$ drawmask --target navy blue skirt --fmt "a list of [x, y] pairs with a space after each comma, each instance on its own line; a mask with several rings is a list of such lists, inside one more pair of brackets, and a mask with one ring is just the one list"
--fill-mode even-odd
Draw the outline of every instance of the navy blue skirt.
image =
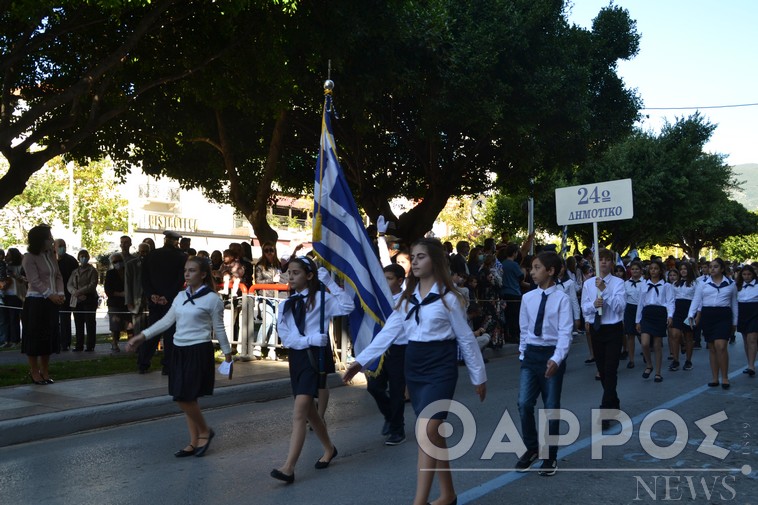
[[[330, 346], [322, 347], [311, 346], [310, 348], [301, 350], [289, 349], [288, 354], [290, 378], [293, 396], [302, 395], [306, 395], [318, 398], [318, 389], [326, 389], [326, 378], [329, 373], [334, 373], [335, 367]], [[323, 363], [323, 374], [320, 369]]]
[[738, 330], [743, 336], [743, 337], [750, 333], [758, 333], [758, 302], [742, 302], [738, 304]]
[[24, 302], [21, 314], [22, 328], [21, 353], [31, 356], [47, 356], [51, 354], [60, 352], [59, 325], [59, 306], [48, 299], [39, 297], [27, 297]]
[[702, 307], [701, 311], [700, 324], [702, 331], [702, 335], [706, 342], [712, 342], [715, 340], [728, 340], [732, 333], [732, 312], [730, 307]]
[[658, 337], [662, 338], [666, 336], [667, 324], [667, 311], [664, 306], [656, 305], [648, 305], [643, 307], [640, 325], [642, 334], [648, 334], [653, 337]]
[[636, 317], [637, 305], [633, 304], [627, 304], [625, 308], [624, 315], [624, 333], [627, 335], [631, 335], [640, 336], [636, 329]]
[[204, 343], [187, 346], [174, 345], [171, 355], [171, 362], [169, 366], [169, 378], [168, 383], [169, 393], [175, 401], [193, 401], [202, 396], [209, 396], [213, 394], [215, 379], [215, 364], [213, 343], [209, 341]]
[[688, 315], [692, 300], [686, 299], [675, 299], [675, 309], [672, 320], [672, 327], [682, 331], [692, 331], [692, 328], [685, 324], [684, 322]]
[[[422, 342], [410, 341], [406, 349], [405, 362], [405, 372], [406, 382], [414, 411], [418, 416], [425, 407], [438, 400], [452, 400], [458, 378], [457, 355], [457, 345], [456, 340], [443, 340], [445, 341]], [[447, 410], [432, 414], [431, 419], [447, 419]]]

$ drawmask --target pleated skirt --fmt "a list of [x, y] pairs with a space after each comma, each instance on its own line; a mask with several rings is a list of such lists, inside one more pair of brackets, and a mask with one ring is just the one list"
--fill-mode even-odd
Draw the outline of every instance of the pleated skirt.
[[203, 343], [189, 346], [180, 346], [174, 345], [171, 355], [171, 361], [169, 369], [169, 393], [175, 401], [193, 401], [202, 396], [209, 396], [213, 394], [215, 379], [215, 372], [214, 349], [212, 342], [208, 341]]

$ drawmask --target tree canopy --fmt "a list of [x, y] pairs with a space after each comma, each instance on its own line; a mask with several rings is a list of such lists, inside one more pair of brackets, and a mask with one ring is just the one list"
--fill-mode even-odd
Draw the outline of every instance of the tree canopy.
[[[603, 181], [631, 178], [634, 198], [634, 219], [603, 222], [598, 224], [601, 244], [621, 253], [633, 247], [644, 247], [656, 244], [681, 248], [689, 257], [698, 257], [702, 248], [718, 248], [728, 237], [752, 233], [758, 226], [758, 217], [730, 198], [731, 191], [738, 186], [731, 167], [725, 163], [723, 155], [706, 153], [704, 147], [716, 127], [698, 113], [665, 125], [659, 134], [639, 130], [612, 146], [599, 157], [581, 165], [569, 177], [554, 179], [554, 188]], [[539, 200], [535, 212], [539, 227], [557, 234], [554, 193], [546, 189]], [[592, 244], [592, 228], [588, 224], [570, 228], [570, 233], [576, 235], [586, 244]]]
[[[63, 152], [80, 161], [106, 153], [124, 170], [137, 163], [148, 173], [170, 175], [189, 187], [202, 187], [211, 198], [230, 202], [250, 220], [259, 239], [276, 238], [264, 215], [274, 189], [296, 193], [311, 187], [320, 120], [320, 87], [331, 59], [338, 119], [334, 121], [339, 154], [358, 203], [372, 219], [382, 213], [398, 221], [399, 232], [410, 241], [426, 232], [451, 196], [474, 194], [496, 186], [517, 193], [533, 178], [548, 178], [597, 155], [632, 129], [640, 102], [634, 91], [627, 88], [616, 73], [616, 61], [633, 57], [639, 49], [639, 35], [627, 11], [613, 5], [600, 10], [591, 30], [569, 25], [563, 0], [484, 0], [480, 2], [437, 0], [421, 3], [408, 0], [298, 3], [296, 9], [265, 1], [163, 2], [97, 2], [76, 10], [73, 2], [42, 2], [28, 14], [11, 3], [0, 25], [9, 35], [2, 40], [1, 68], [13, 70], [3, 78], [3, 113], [0, 125], [0, 149], [11, 163], [0, 191], [0, 206], [18, 191], [44, 160]], [[417, 199], [418, 205], [402, 216], [392, 216], [388, 202], [398, 196]]]

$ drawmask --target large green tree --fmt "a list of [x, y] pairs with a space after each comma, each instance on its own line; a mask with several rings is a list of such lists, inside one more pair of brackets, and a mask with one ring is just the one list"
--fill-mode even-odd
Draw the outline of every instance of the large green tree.
[[[563, 1], [489, 0], [473, 3], [437, 0], [421, 4], [407, 0], [299, 4], [297, 11], [285, 13], [261, 4], [247, 9], [207, 44], [223, 47], [241, 40], [231, 51], [191, 77], [154, 92], [104, 130], [109, 154], [126, 168], [139, 162], [147, 172], [168, 175], [188, 186], [204, 188], [210, 197], [230, 202], [250, 220], [259, 239], [268, 240], [276, 237], [264, 216], [274, 190], [297, 193], [312, 187], [321, 111], [320, 86], [326, 74], [327, 60], [332, 62], [338, 118], [334, 121], [339, 154], [360, 206], [373, 218], [382, 212], [398, 222], [400, 235], [410, 240], [428, 231], [450, 196], [475, 194], [493, 186], [496, 177], [516, 188], [533, 174], [554, 171], [580, 160], [629, 129], [637, 113], [638, 101], [615, 74], [615, 62], [636, 54], [638, 37], [627, 12], [613, 7], [602, 10], [592, 32], [567, 25]], [[405, 215], [393, 217], [388, 202], [398, 196], [413, 198], [420, 203]]]
[[[62, 157], [55, 157], [31, 177], [24, 192], [12, 199], [0, 212], [0, 232], [3, 238], [0, 242], [6, 245], [25, 243], [29, 229], [38, 224], [43, 223], [63, 225], [70, 222], [73, 232], [78, 233], [81, 239], [79, 245], [89, 250], [93, 255], [106, 252], [107, 245], [103, 237], [106, 231], [127, 229], [128, 221], [127, 202], [118, 194], [111, 162], [103, 160], [94, 161], [82, 166], [73, 163], [69, 166]], [[0, 156], [0, 175], [5, 173], [8, 167], [7, 162]]]
[[190, 75], [231, 48], [208, 43], [229, 24], [239, 9], [254, 2], [239, 0], [218, 0], [212, 3], [201, 0], [94, 0], [84, 1], [62, 0], [1, 0], [0, 5], [0, 151], [9, 162], [9, 168], [0, 181], [0, 208], [22, 192], [30, 176], [48, 161], [61, 154], [69, 153], [69, 157], [100, 159], [103, 145], [99, 135], [103, 127], [127, 111], [143, 96]]

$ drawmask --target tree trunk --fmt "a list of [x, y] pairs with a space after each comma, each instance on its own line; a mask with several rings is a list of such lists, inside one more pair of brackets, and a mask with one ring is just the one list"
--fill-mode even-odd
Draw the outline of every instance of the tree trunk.
[[0, 180], [0, 208], [2, 208], [16, 196], [21, 194], [25, 189], [28, 181], [32, 175], [43, 167], [45, 163], [57, 155], [58, 153], [49, 156], [49, 148], [35, 153], [14, 153], [9, 156], [10, 153], [5, 153], [9, 163], [9, 170]]
[[268, 205], [271, 194], [271, 185], [273, 181], [281, 154], [282, 142], [287, 129], [287, 110], [282, 110], [279, 115], [275, 124], [262, 177], [259, 181], [252, 212], [246, 215], [253, 227], [254, 233], [260, 243], [269, 242], [276, 244], [279, 234], [267, 223], [267, 215]]

